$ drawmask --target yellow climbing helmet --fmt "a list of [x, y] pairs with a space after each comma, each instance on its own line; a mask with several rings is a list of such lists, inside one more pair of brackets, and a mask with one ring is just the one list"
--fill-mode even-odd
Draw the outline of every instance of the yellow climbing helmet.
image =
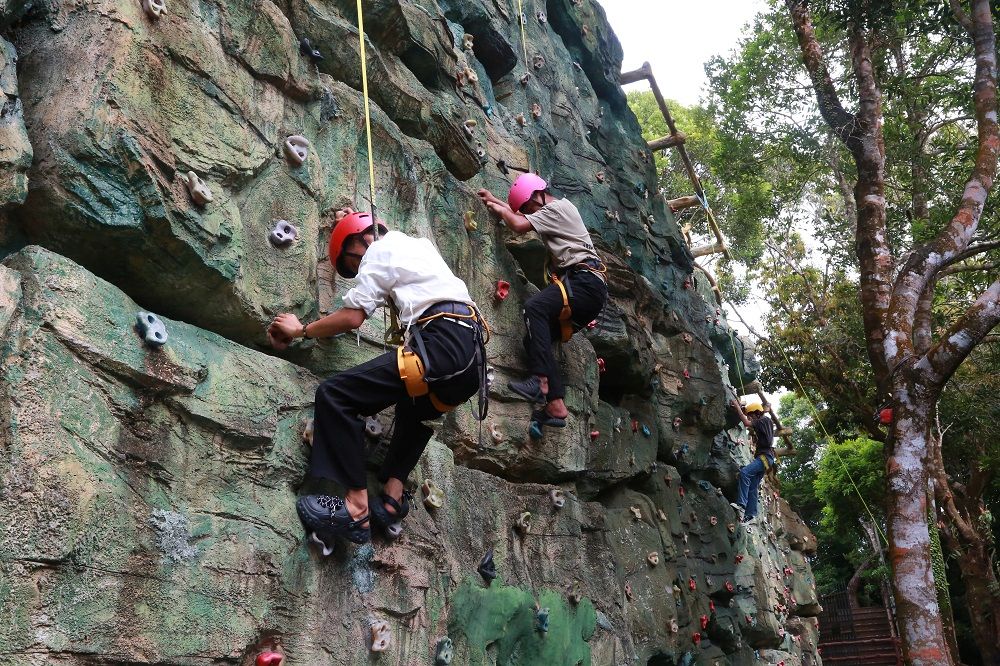
[[746, 405], [744, 409], [745, 413], [756, 413], [758, 412], [763, 413], [764, 411], [762, 404], [758, 402], [751, 402]]

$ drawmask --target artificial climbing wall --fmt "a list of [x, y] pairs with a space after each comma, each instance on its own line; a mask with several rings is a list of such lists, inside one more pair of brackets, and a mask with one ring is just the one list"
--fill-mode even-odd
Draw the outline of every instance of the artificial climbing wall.
[[[357, 17], [353, 0], [94, 0], [90, 2], [2, 0], [0, 14], [0, 383], [0, 662], [23, 664], [252, 664], [266, 651], [283, 654], [287, 664], [598, 664], [818, 664], [815, 592], [808, 561], [815, 540], [770, 486], [763, 488], [765, 523], [749, 532], [737, 526], [730, 507], [738, 467], [750, 458], [745, 436], [726, 407], [734, 385], [752, 380], [758, 368], [741, 341], [733, 339], [655, 187], [654, 168], [619, 84], [621, 48], [594, 0], [364, 0], [378, 213], [394, 228], [430, 238], [469, 287], [493, 326], [491, 412], [481, 431], [466, 405], [444, 419], [410, 484], [433, 481], [445, 494], [442, 507], [415, 510], [397, 541], [342, 547], [326, 560], [304, 543], [293, 502], [303, 483], [308, 447], [301, 436], [321, 377], [381, 353], [384, 322], [377, 315], [354, 336], [300, 343], [280, 356], [267, 349], [262, 331], [275, 313], [290, 310], [309, 320], [335, 308], [351, 282], [333, 278], [324, 250], [337, 207], [369, 208]], [[505, 389], [509, 378], [523, 376], [521, 304], [539, 282], [544, 251], [536, 237], [512, 238], [475, 200], [479, 186], [503, 194], [512, 178], [505, 166], [530, 166], [579, 207], [609, 268], [612, 299], [594, 327], [560, 348], [571, 413], [568, 426], [532, 443], [525, 433], [530, 407]], [[168, 342], [151, 346], [135, 324], [139, 311], [160, 315]], [[392, 419], [371, 426], [371, 461], [380, 459]], [[372, 656], [371, 622], [385, 622], [391, 635], [385, 652]], [[491, 549], [498, 576], [488, 587], [476, 569]], [[500, 280], [511, 283], [509, 297], [495, 297]]]

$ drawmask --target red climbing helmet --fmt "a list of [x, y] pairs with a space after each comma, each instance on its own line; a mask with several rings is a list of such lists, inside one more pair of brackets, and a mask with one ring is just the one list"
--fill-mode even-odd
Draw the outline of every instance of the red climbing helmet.
[[[337, 222], [330, 237], [328, 253], [331, 263], [342, 277], [352, 278], [356, 275], [345, 269], [340, 261], [344, 244], [348, 237], [362, 233], [373, 226], [372, 218], [369, 213], [355, 212], [347, 215]], [[386, 233], [386, 228], [380, 220], [378, 222], [380, 235]]]
[[514, 212], [519, 212], [521, 207], [530, 199], [536, 191], [543, 191], [547, 189], [547, 182], [535, 173], [524, 173], [517, 177], [509, 190], [508, 199], [508, 203]]

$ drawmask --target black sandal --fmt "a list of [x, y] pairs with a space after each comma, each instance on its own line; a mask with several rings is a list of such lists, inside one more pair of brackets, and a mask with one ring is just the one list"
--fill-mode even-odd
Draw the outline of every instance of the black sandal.
[[[385, 530], [390, 538], [396, 538], [401, 534], [402, 530], [401, 522], [409, 513], [412, 496], [409, 492], [404, 490], [400, 503], [386, 493], [381, 493], [377, 502], [370, 504], [370, 510], [373, 521]], [[391, 513], [385, 508], [385, 504], [389, 504], [396, 512]]]
[[561, 428], [566, 426], [566, 422], [565, 418], [559, 418], [549, 415], [544, 408], [533, 412], [531, 418], [532, 422], [536, 423], [540, 426], [558, 427]]
[[370, 528], [362, 525], [370, 521], [368, 514], [356, 520], [351, 517], [344, 501], [340, 497], [325, 495], [307, 495], [299, 498], [296, 504], [297, 512], [303, 524], [310, 532], [310, 538], [324, 546], [324, 556], [332, 552], [334, 538], [341, 536], [359, 545], [370, 541], [371, 535]]

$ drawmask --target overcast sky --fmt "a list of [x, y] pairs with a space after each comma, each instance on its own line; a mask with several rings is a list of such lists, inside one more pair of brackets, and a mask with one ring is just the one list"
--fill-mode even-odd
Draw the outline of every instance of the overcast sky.
[[[727, 54], [742, 35], [745, 24], [766, 7], [766, 0], [598, 0], [606, 11], [610, 23], [622, 44], [624, 52], [623, 71], [636, 69], [645, 61], [650, 62], [658, 83], [665, 96], [687, 106], [698, 101], [705, 83], [704, 63], [714, 55]], [[637, 90], [644, 84], [635, 84]]]

